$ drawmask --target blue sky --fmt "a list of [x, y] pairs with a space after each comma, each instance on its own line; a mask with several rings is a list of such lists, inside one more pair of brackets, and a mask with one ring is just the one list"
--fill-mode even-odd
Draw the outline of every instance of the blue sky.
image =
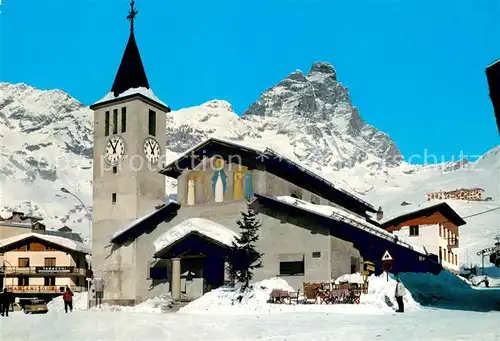
[[[137, 0], [136, 36], [151, 86], [157, 95], [174, 109], [197, 105], [214, 98], [228, 100], [240, 114], [264, 91], [298, 68], [307, 72], [314, 61], [330, 61], [335, 67], [340, 81], [349, 88], [352, 100], [365, 120], [390, 135], [396, 142], [404, 156], [430, 154], [449, 159], [463, 153], [467, 155], [482, 154], [499, 143], [492, 106], [488, 94], [485, 67], [500, 56], [500, 2], [496, 0], [342, 0], [267, 0], [237, 1], [233, 0], [191, 1]], [[103, 97], [110, 89], [128, 37], [128, 0], [3, 0], [0, 9], [0, 81], [22, 82], [44, 89], [60, 88], [87, 105]]]

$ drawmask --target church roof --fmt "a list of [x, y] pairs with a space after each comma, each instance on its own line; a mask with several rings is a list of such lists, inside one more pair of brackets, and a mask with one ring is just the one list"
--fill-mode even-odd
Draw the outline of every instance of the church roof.
[[133, 240], [143, 233], [146, 230], [159, 224], [164, 221], [166, 221], [173, 217], [176, 214], [180, 207], [180, 206], [176, 201], [171, 201], [163, 205], [146, 215], [135, 220], [126, 227], [125, 228], [114, 233], [111, 239], [111, 243], [121, 244], [128, 240]]
[[106, 96], [89, 107], [94, 110], [105, 104], [108, 105], [116, 101], [120, 101], [137, 97], [165, 112], [170, 112], [168, 106], [157, 98], [151, 90], [136, 41], [134, 31], [134, 19], [138, 12], [134, 9], [134, 1], [131, 2], [131, 11], [127, 17], [131, 22], [130, 36], [127, 44], [111, 90]]
[[365, 201], [335, 185], [329, 181], [303, 166], [298, 164], [269, 148], [262, 148], [258, 149], [249, 147], [236, 142], [213, 138], [209, 138], [186, 152], [176, 160], [163, 168], [160, 173], [173, 178], [177, 178], [184, 170], [193, 168], [205, 157], [217, 156], [229, 160], [235, 160], [234, 157], [239, 156], [243, 165], [253, 169], [260, 169], [264, 167], [266, 171], [288, 181], [328, 200], [336, 203], [341, 206], [359, 214], [365, 214], [366, 211], [371, 212], [376, 212], [373, 206]]
[[159, 257], [165, 250], [175, 243], [193, 233], [202, 235], [218, 243], [231, 248], [233, 242], [236, 242], [236, 238], [239, 237], [239, 234], [224, 226], [216, 222], [202, 218], [189, 218], [178, 224], [173, 227], [156, 239], [154, 243], [155, 257]]
[[144, 88], [149, 89], [150, 87], [143, 65], [139, 50], [136, 42], [134, 32], [131, 31], [128, 42], [111, 90], [116, 97], [127, 90], [134, 88]]

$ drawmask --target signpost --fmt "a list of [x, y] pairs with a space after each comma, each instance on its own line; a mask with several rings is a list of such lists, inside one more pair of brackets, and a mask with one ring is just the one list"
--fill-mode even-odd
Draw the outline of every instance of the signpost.
[[383, 269], [386, 273], [386, 278], [388, 282], [388, 275], [389, 273], [392, 269], [392, 264], [394, 260], [392, 256], [390, 254], [388, 250], [386, 250], [383, 255], [381, 261], [382, 259], [382, 267]]

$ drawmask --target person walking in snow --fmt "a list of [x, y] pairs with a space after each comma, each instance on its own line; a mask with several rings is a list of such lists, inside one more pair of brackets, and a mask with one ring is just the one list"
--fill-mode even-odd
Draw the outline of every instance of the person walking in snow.
[[404, 305], [403, 298], [405, 295], [406, 290], [403, 284], [400, 279], [401, 278], [397, 278], [397, 283], [395, 291], [395, 297], [398, 304], [398, 310], [395, 312], [399, 312], [403, 313], [404, 311]]
[[65, 308], [65, 312], [68, 313], [68, 307], [71, 313], [73, 309], [73, 294], [69, 287], [67, 285], [66, 290], [63, 295], [64, 306]]

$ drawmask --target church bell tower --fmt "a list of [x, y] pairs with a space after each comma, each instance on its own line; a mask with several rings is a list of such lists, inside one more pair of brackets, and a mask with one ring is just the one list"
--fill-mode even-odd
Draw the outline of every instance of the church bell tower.
[[103, 302], [115, 302], [133, 300], [135, 296], [134, 282], [124, 277], [125, 272], [129, 277], [134, 266], [135, 257], [132, 251], [127, 248], [114, 253], [109, 243], [114, 233], [125, 228], [133, 221], [155, 210], [155, 206], [165, 201], [165, 178], [158, 171], [164, 159], [165, 145], [166, 113], [170, 112], [169, 107], [155, 96], [150, 87], [135, 38], [134, 22], [138, 13], [132, 0], [127, 18], [130, 22], [129, 38], [111, 90], [104, 98], [90, 106], [94, 113], [93, 168], [93, 217], [92, 240], [92, 265], [94, 277], [103, 278], [104, 288]]

